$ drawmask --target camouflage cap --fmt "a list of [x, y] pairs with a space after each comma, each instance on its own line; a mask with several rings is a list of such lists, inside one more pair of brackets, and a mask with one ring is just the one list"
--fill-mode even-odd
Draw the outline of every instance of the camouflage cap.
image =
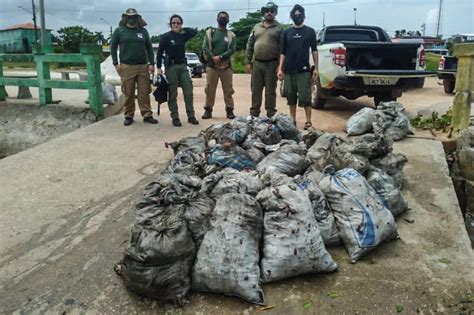
[[275, 10], [273, 11], [278, 12], [278, 5], [277, 5], [273, 2], [268, 2], [266, 5], [261, 8], [261, 13], [263, 14], [268, 10]]
[[123, 15], [130, 16], [132, 16], [139, 15], [136, 9], [132, 8], [128, 8]]

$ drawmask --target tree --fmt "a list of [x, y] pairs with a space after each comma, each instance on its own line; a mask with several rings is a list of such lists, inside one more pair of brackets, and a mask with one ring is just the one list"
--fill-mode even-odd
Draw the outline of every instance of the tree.
[[58, 32], [59, 36], [59, 44], [64, 47], [64, 52], [69, 53], [79, 53], [79, 48], [81, 43], [101, 44], [106, 40], [101, 32], [96, 32], [94, 33], [87, 29], [81, 26], [62, 27]]
[[236, 22], [230, 24], [230, 28], [235, 34], [237, 39], [236, 46], [237, 51], [246, 49], [246, 45], [249, 34], [250, 35], [251, 31], [256, 24], [262, 21], [263, 17], [260, 11], [253, 12], [247, 12], [246, 17], [242, 18]]
[[160, 40], [162, 35], [152, 35], [150, 38], [151, 42], [154, 43], [159, 43]]
[[186, 42], [186, 51], [191, 52], [198, 54], [198, 57], [202, 52], [202, 45], [204, 37], [205, 37], [206, 29], [200, 29], [195, 37]]

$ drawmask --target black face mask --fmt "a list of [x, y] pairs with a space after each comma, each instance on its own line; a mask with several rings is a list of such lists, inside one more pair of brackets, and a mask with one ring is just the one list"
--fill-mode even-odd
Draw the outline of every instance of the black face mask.
[[130, 16], [132, 17], [128, 17], [127, 20], [127, 24], [131, 25], [129, 26], [133, 26], [137, 25], [138, 21], [138, 17], [134, 16]]
[[299, 26], [300, 25], [304, 22], [304, 16], [300, 15], [296, 15], [292, 17], [292, 19], [295, 25]]
[[230, 22], [229, 21], [227, 17], [219, 17], [217, 20], [217, 21], [219, 25], [219, 26], [223, 27], [228, 26], [226, 25]]

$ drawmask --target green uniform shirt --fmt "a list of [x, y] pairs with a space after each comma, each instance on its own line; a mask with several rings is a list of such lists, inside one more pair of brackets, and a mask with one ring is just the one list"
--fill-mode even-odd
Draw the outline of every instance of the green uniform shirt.
[[131, 28], [124, 26], [119, 26], [114, 32], [112, 36], [110, 48], [114, 66], [118, 64], [117, 51], [118, 46], [120, 49], [120, 63], [131, 65], [148, 64], [154, 65], [154, 55], [150, 38], [146, 29], [142, 28]]
[[[212, 59], [213, 56], [221, 56], [222, 59], [229, 59], [235, 51], [236, 47], [236, 39], [234, 34], [232, 33], [233, 39], [228, 38], [229, 32], [227, 29], [213, 29], [211, 33], [212, 38], [211, 40], [212, 52], [209, 48], [209, 40], [207, 34], [207, 30], [203, 42], [203, 51], [207, 58], [207, 63], [210, 67], [214, 68], [214, 63]], [[231, 40], [230, 46], [229, 45], [229, 40]]]
[[262, 61], [279, 60], [281, 38], [283, 30], [283, 26], [278, 21], [274, 20], [272, 24], [266, 29], [263, 22], [256, 24], [252, 30], [247, 42], [246, 53], [247, 57], [245, 62], [251, 63], [253, 59]]

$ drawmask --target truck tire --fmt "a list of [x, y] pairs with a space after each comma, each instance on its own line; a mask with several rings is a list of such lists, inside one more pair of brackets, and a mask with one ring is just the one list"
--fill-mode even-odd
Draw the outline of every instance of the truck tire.
[[452, 94], [454, 92], [455, 86], [455, 80], [443, 79], [444, 92], [448, 94]]
[[284, 85], [284, 80], [281, 80], [280, 83], [280, 89], [279, 87], [280, 95], [281, 97], [286, 98], [287, 96], [287, 92]]
[[318, 79], [316, 83], [312, 85], [311, 91], [312, 97], [312, 108], [317, 109], [323, 109], [325, 106], [327, 99], [328, 98], [322, 98], [321, 96], [323, 93], [323, 89]]
[[416, 85], [415, 88], [420, 89], [418, 88], [423, 88], [425, 83], [425, 78], [423, 78], [419, 80]]
[[384, 93], [380, 94], [376, 94], [374, 97], [374, 103], [375, 107], [379, 107], [378, 106], [380, 102], [385, 102], [396, 101], [397, 99], [396, 97], [392, 97], [390, 93]]

